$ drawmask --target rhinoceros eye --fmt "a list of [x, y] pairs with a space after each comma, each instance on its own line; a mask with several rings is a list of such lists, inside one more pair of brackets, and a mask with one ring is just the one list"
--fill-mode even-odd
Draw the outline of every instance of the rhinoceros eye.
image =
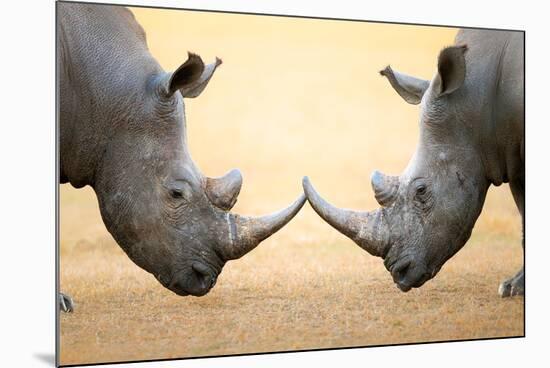
[[183, 199], [189, 201], [192, 197], [193, 191], [190, 183], [183, 179], [178, 179], [171, 183], [166, 185], [165, 187], [167, 191], [167, 195], [174, 199]]
[[416, 194], [420, 196], [424, 195], [426, 193], [426, 189], [427, 190], [425, 185], [419, 185], [416, 190]]
[[169, 191], [172, 198], [182, 198], [183, 196], [183, 194], [181, 190], [177, 189], [173, 189]]
[[413, 201], [414, 206], [421, 210], [423, 212], [428, 212], [432, 207], [434, 202], [432, 197], [432, 193], [431, 193], [429, 180], [425, 179], [422, 179], [415, 182], [412, 187], [412, 192], [414, 196]]
[[179, 185], [173, 187], [169, 189], [169, 194], [171, 198], [178, 199], [189, 199], [191, 196], [191, 190], [188, 185]]

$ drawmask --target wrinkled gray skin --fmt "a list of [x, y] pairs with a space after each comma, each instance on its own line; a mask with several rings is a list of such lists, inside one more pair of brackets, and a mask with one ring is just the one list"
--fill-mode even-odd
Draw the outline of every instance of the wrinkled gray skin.
[[[441, 51], [438, 61], [438, 69], [432, 81], [422, 80], [399, 73], [388, 67], [381, 72], [401, 97], [411, 104], [420, 104], [420, 139], [415, 153], [404, 172], [399, 176], [387, 176], [377, 171], [373, 173], [371, 183], [377, 200], [382, 207], [369, 213], [338, 209], [322, 199], [306, 177], [303, 183], [308, 200], [321, 217], [370, 253], [382, 258], [395, 283], [403, 292], [420, 286], [437, 274], [445, 262], [464, 246], [481, 211], [489, 185], [509, 183], [514, 199], [523, 218], [524, 210], [524, 149], [523, 34], [519, 32], [472, 30], [461, 30], [457, 35], [455, 45]], [[524, 293], [524, 273], [522, 268], [517, 275], [501, 284], [499, 292], [502, 297]]]
[[[275, 214], [256, 218], [240, 216], [228, 212], [236, 202], [242, 183], [241, 173], [236, 169], [219, 178], [206, 178], [192, 160], [187, 148], [184, 99], [199, 96], [221, 61], [205, 66], [200, 57], [193, 54], [173, 73], [165, 73], [148, 51], [144, 32], [128, 9], [115, 6], [58, 3], [59, 18], [58, 39], [58, 52], [60, 144], [60, 181], [78, 188], [88, 185], [95, 190], [104, 223], [116, 241], [137, 265], [154, 275], [163, 286], [180, 295], [204, 296], [213, 286], [226, 261], [240, 258], [292, 219], [306, 201], [303, 195], [291, 206]], [[60, 301], [61, 309], [72, 309], [72, 300], [61, 294]]]

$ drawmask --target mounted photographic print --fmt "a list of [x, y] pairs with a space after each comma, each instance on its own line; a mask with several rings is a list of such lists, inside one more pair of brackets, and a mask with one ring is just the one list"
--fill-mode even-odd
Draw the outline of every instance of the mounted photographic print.
[[524, 95], [524, 32], [348, 20], [66, 2], [57, 2], [57, 42], [58, 266], [57, 364], [65, 366], [114, 362], [127, 362], [496, 338], [524, 336], [524, 254], [523, 223], [525, 184]]

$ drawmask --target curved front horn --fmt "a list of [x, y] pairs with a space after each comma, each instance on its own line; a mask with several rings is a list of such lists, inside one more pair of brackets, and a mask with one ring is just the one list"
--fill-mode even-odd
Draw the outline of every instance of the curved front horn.
[[276, 232], [289, 222], [299, 211], [305, 203], [305, 196], [302, 194], [294, 203], [287, 208], [272, 214], [259, 217], [250, 217], [227, 213], [227, 219], [231, 240], [228, 245], [226, 245], [222, 251], [224, 258], [228, 260], [237, 259], [254, 249], [259, 243]]
[[224, 176], [216, 178], [206, 178], [206, 187], [205, 192], [210, 201], [217, 207], [224, 210], [230, 210], [235, 205], [242, 186], [242, 175], [238, 169], [233, 169]]
[[337, 230], [350, 238], [362, 248], [372, 255], [381, 257], [385, 257], [387, 252], [386, 248], [389, 243], [389, 230], [385, 220], [383, 211], [379, 209], [369, 212], [361, 212], [338, 208], [333, 206], [324, 200], [316, 191], [310, 182], [308, 177], [304, 177], [303, 182], [303, 187], [309, 202], [318, 215]]
[[395, 176], [388, 176], [378, 171], [374, 171], [371, 177], [371, 183], [377, 202], [382, 206], [389, 206], [395, 199], [397, 195], [399, 186], [399, 177]]

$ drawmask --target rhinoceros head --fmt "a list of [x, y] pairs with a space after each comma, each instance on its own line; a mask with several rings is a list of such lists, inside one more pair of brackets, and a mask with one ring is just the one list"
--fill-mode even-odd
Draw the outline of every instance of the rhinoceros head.
[[187, 148], [185, 115], [183, 98], [197, 97], [207, 84], [221, 61], [205, 66], [199, 56], [190, 53], [188, 60], [173, 73], [156, 73], [150, 76], [143, 91], [131, 93], [129, 98], [135, 98], [136, 111], [121, 111], [120, 117], [131, 122], [130, 127], [113, 134], [98, 175], [96, 188], [102, 215], [109, 231], [135, 263], [155, 276], [161, 284], [179, 295], [204, 295], [210, 290], [226, 262], [243, 256], [290, 221], [305, 203], [303, 195], [289, 207], [279, 212], [261, 217], [246, 217], [229, 212], [235, 203], [243, 182], [239, 170], [233, 170], [221, 177], [211, 178], [204, 176], [192, 160]]
[[405, 171], [399, 176], [388, 176], [376, 171], [372, 174], [371, 183], [375, 196], [381, 208], [368, 212], [360, 212], [336, 208], [321, 198], [306, 177], [303, 183], [305, 192], [311, 205], [322, 218], [371, 254], [385, 259], [384, 263], [399, 288], [404, 291], [420, 286], [436, 275], [444, 263], [464, 245], [482, 208], [488, 185], [484, 175], [480, 156], [475, 147], [475, 135], [471, 127], [470, 115], [462, 105], [468, 98], [462, 89], [465, 79], [465, 46], [444, 48], [439, 57], [437, 73], [431, 82], [404, 75], [394, 71], [389, 67], [381, 71], [401, 97], [411, 104], [421, 104], [420, 129], [420, 141], [414, 155]]

